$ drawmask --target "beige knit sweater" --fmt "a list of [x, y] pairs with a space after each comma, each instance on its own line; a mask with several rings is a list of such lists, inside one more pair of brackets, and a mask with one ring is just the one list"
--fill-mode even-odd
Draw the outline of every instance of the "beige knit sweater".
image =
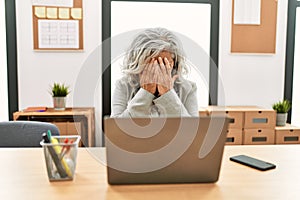
[[181, 78], [181, 84], [174, 84], [174, 88], [170, 90], [166, 93], [160, 97], [156, 97], [151, 93], [142, 88], [134, 88], [130, 86], [126, 77], [123, 77], [116, 82], [116, 87], [113, 93], [112, 104], [112, 110], [111, 117], [143, 117], [147, 116], [154, 117], [160, 117], [164, 116], [173, 117], [180, 116], [184, 117], [193, 116], [198, 116], [197, 92], [197, 88], [195, 83]]

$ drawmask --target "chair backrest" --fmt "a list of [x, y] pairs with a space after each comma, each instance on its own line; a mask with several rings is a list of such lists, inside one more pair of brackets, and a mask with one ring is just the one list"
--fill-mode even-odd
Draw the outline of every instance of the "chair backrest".
[[0, 122], [0, 147], [40, 147], [40, 142], [42, 139], [42, 135], [43, 133], [48, 131], [49, 130], [51, 131], [52, 135], [60, 135], [59, 130], [56, 125], [49, 123], [45, 122], [29, 121], [8, 121], [4, 122]]

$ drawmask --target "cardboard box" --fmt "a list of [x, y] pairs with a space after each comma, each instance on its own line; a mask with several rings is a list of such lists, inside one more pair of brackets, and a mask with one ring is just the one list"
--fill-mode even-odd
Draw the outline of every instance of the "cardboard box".
[[240, 111], [235, 111], [227, 110], [226, 113], [229, 118], [231, 118], [231, 123], [230, 121], [229, 128], [232, 129], [241, 129], [243, 128], [244, 120], [244, 112]]
[[[82, 135], [81, 127], [81, 123], [79, 122], [50, 122], [54, 124], [55, 124], [58, 128], [60, 132], [60, 135]], [[83, 146], [82, 139], [81, 139], [79, 143], [80, 148], [81, 147]]]
[[209, 116], [209, 113], [207, 109], [205, 108], [200, 108], [199, 111], [199, 116], [201, 117], [205, 116], [203, 117], [208, 116]]
[[227, 116], [225, 111], [225, 107], [215, 106], [209, 106], [205, 108], [202, 108], [204, 109], [200, 111], [202, 111], [202, 114], [206, 114], [206, 116], [220, 116], [225, 117]]
[[60, 135], [67, 135], [68, 134], [67, 129], [66, 122], [51, 122], [57, 126], [60, 132]]
[[79, 122], [67, 122], [67, 134], [70, 135], [81, 135], [81, 123]]
[[232, 119], [229, 125], [228, 129], [241, 129], [243, 128], [244, 118], [244, 114], [243, 110], [239, 109], [235, 109], [234, 107], [216, 106], [211, 106], [207, 107], [207, 111], [211, 117], [212, 114], [213, 115], [217, 115], [226, 116]]
[[258, 109], [251, 109], [245, 110], [245, 115], [244, 128], [247, 129], [275, 129], [276, 123], [276, 112], [272, 109], [268, 109], [260, 108]]
[[247, 145], [258, 144], [275, 144], [275, 129], [244, 129], [243, 134], [243, 144]]
[[241, 145], [243, 141], [242, 135], [243, 137], [243, 133], [242, 129], [228, 129], [227, 134], [226, 145]]
[[60, 135], [81, 135], [81, 123], [79, 122], [51, 122], [57, 126], [60, 132]]
[[288, 124], [285, 126], [279, 127], [275, 127], [275, 143], [278, 144], [300, 144], [300, 127], [293, 126], [293, 125]]

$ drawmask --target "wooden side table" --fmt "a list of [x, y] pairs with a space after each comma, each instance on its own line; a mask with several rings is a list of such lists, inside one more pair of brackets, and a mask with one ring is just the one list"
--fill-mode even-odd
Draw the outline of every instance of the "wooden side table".
[[47, 122], [54, 123], [54, 124], [58, 122], [79, 122], [83, 125], [81, 127], [80, 125], [82, 131], [78, 131], [82, 138], [83, 143], [89, 147], [94, 147], [95, 145], [95, 112], [93, 107], [83, 107], [81, 108], [78, 107], [74, 108], [66, 108], [66, 109], [62, 111], [54, 110], [54, 108], [49, 108], [44, 112], [31, 112], [19, 111], [14, 113], [13, 115], [13, 119], [16, 120], [42, 121]]

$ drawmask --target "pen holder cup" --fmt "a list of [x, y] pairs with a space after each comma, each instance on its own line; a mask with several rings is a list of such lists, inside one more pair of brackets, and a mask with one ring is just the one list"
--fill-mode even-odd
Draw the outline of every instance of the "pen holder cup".
[[43, 147], [46, 165], [49, 181], [62, 181], [73, 180], [75, 172], [78, 147], [78, 144], [80, 140], [80, 136], [76, 135], [70, 135], [66, 136], [52, 136], [52, 140], [50, 144], [43, 141], [40, 142], [41, 146]]

